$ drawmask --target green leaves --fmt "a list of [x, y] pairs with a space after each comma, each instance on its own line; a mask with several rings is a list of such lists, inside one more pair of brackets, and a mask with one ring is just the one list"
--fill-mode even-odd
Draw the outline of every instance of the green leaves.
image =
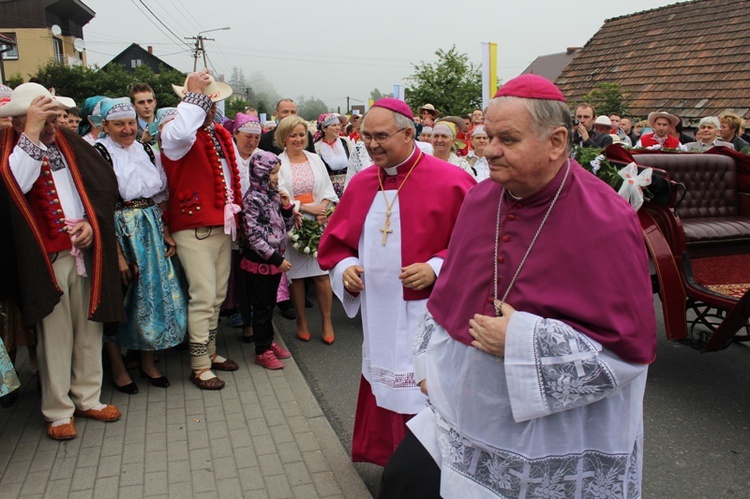
[[414, 73], [405, 79], [411, 83], [406, 90], [406, 101], [413, 110], [427, 103], [431, 103], [441, 112], [441, 116], [453, 115], [458, 116], [468, 113], [482, 105], [482, 77], [479, 67], [470, 62], [467, 54], [456, 52], [455, 44], [450, 50], [446, 51], [439, 49], [435, 53], [438, 57], [438, 61], [432, 64], [424, 62], [414, 65]]
[[120, 65], [114, 64], [104, 69], [95, 65], [91, 67], [75, 66], [64, 66], [54, 62], [50, 62], [43, 66], [39, 67], [37, 73], [29, 76], [37, 77], [45, 87], [54, 87], [57, 94], [73, 98], [79, 106], [86, 98], [96, 95], [104, 95], [110, 97], [118, 97], [129, 96], [130, 89], [134, 84], [144, 82], [149, 84], [154, 90], [159, 107], [175, 106], [181, 100], [173, 91], [171, 84], [183, 85], [186, 75], [176, 70], [168, 70], [162, 66], [158, 74], [146, 65], [140, 65], [132, 73], [128, 72]]
[[596, 88], [583, 96], [583, 101], [592, 105], [595, 109], [598, 115], [607, 115], [616, 114], [623, 117], [628, 116], [629, 111], [629, 107], [626, 102], [630, 94], [622, 92], [619, 83], [600, 82]]

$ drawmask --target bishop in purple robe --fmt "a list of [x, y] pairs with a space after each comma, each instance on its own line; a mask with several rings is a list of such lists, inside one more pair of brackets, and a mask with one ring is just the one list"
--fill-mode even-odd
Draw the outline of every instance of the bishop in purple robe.
[[417, 329], [415, 344], [415, 379], [429, 398], [429, 406], [408, 422], [409, 431], [384, 471], [380, 497], [641, 497], [643, 428], [642, 411], [648, 364], [655, 359], [656, 327], [646, 249], [635, 210], [611, 188], [570, 159], [571, 118], [564, 97], [552, 83], [536, 75], [522, 75], [501, 87], [487, 110], [485, 126], [490, 142], [485, 152], [490, 170], [490, 181], [482, 182], [469, 192], [457, 220], [442, 270]]

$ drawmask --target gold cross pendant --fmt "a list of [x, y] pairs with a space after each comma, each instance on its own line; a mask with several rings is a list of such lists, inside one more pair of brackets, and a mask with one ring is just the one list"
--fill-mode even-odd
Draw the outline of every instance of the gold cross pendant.
[[382, 242], [383, 246], [385, 246], [387, 242], [387, 238], [389, 234], [393, 232], [393, 229], [390, 229], [390, 221], [391, 211], [387, 209], [386, 213], [386, 217], [385, 226], [379, 229], [383, 234], [383, 238]]

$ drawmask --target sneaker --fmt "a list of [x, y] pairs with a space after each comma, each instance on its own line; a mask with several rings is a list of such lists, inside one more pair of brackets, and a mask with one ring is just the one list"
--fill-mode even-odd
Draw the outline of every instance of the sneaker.
[[237, 313], [232, 314], [229, 319], [229, 323], [231, 327], [238, 328], [242, 327], [244, 324], [243, 319], [240, 313], [236, 312]]
[[256, 364], [267, 369], [274, 370], [282, 369], [284, 365], [276, 356], [273, 351], [274, 350], [269, 349], [260, 355], [256, 355], [255, 360], [255, 364]]
[[286, 359], [291, 357], [291, 353], [287, 350], [282, 347], [274, 341], [271, 342], [270, 348], [273, 352], [277, 359]]

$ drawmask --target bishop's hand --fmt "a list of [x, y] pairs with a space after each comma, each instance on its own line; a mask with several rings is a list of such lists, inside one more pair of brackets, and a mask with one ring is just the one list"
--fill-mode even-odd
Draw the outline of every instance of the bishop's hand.
[[353, 265], [344, 270], [342, 278], [344, 287], [349, 293], [354, 294], [364, 291], [364, 285], [360, 276], [365, 272], [364, 268], [358, 265]]
[[437, 277], [432, 267], [426, 263], [415, 263], [401, 268], [402, 272], [398, 277], [404, 287], [416, 290], [421, 290], [426, 288], [433, 284]]
[[504, 302], [496, 304], [500, 312], [499, 316], [493, 317], [477, 314], [469, 322], [470, 327], [469, 332], [474, 339], [471, 345], [480, 350], [489, 354], [504, 358], [507, 328], [510, 318], [515, 311], [513, 307]]

